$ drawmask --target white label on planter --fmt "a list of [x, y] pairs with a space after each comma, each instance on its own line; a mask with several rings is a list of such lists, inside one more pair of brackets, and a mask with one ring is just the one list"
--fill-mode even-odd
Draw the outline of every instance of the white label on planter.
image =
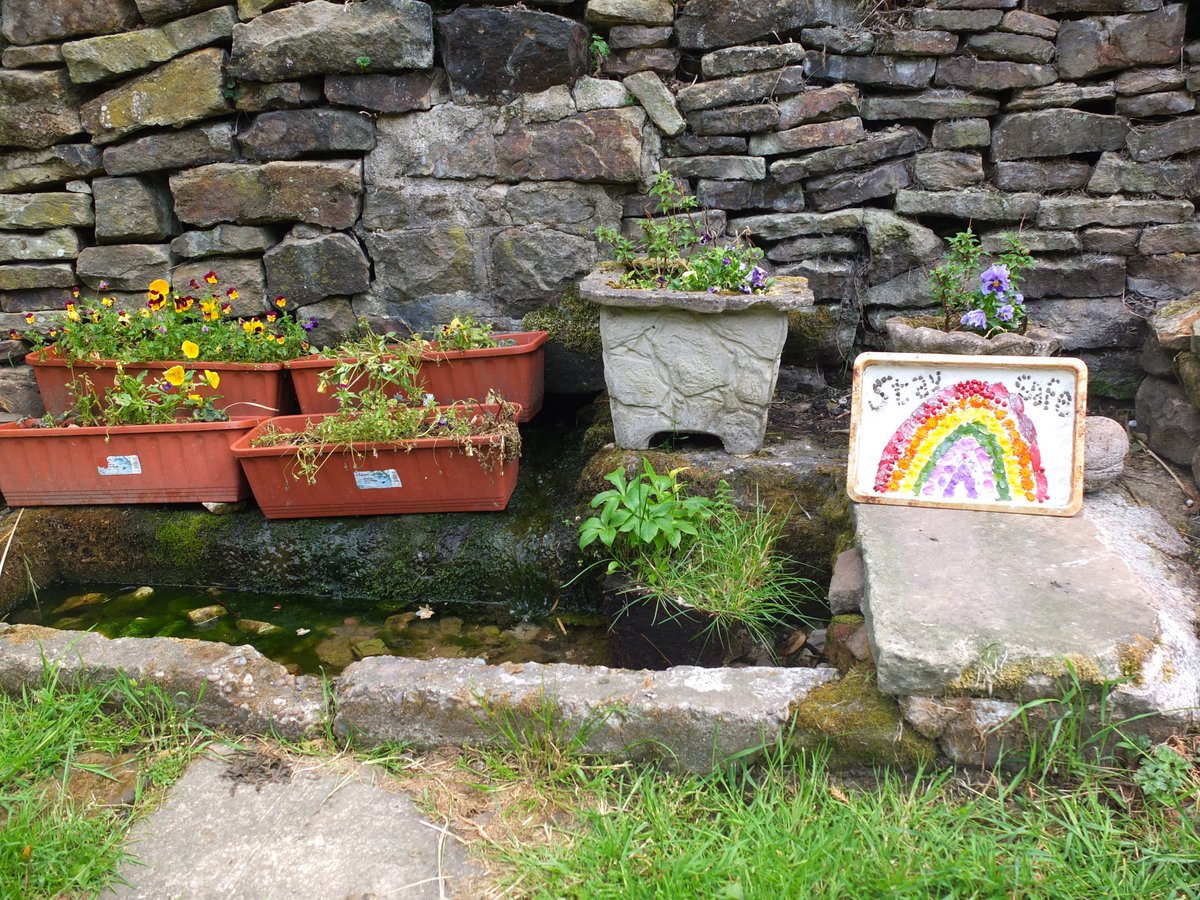
[[403, 487], [400, 478], [395, 468], [375, 471], [356, 470], [354, 474], [356, 485], [359, 489], [377, 489], [398, 488]]
[[97, 467], [99, 476], [123, 475], [141, 475], [142, 471], [140, 460], [137, 455], [129, 455], [125, 456], [107, 456], [107, 467]]

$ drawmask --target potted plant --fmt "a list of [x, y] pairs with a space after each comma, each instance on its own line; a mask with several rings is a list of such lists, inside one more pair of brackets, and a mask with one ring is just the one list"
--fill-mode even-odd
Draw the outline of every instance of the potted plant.
[[688, 494], [679, 478], [681, 468], [660, 474], [644, 459], [642, 471], [630, 479], [622, 467], [604, 476], [613, 487], [596, 495], [590, 503], [600, 511], [579, 525], [581, 549], [599, 541], [608, 556], [605, 605], [611, 620], [610, 641], [614, 664], [624, 668], [661, 669], [676, 665], [720, 666], [761, 653], [772, 657], [776, 630], [800, 617], [798, 599], [812, 600], [817, 596], [814, 583], [789, 573], [787, 559], [775, 549], [787, 519], [758, 503], [749, 513], [738, 510], [724, 481], [713, 498]]
[[1062, 352], [1062, 339], [1053, 332], [1029, 324], [1024, 297], [1019, 288], [1020, 277], [1033, 265], [1033, 259], [1016, 234], [1005, 235], [1006, 249], [993, 261], [984, 263], [982, 247], [976, 235], [969, 228], [949, 239], [950, 250], [946, 259], [929, 272], [930, 293], [943, 309], [941, 317], [910, 318], [900, 317], [889, 319], [885, 325], [890, 351], [987, 355], [1046, 356]]
[[373, 351], [335, 362], [328, 379], [334, 384], [335, 412], [272, 418], [240, 439], [233, 448], [246, 473], [259, 506], [267, 519], [504, 509], [515, 488], [521, 444], [517, 423], [520, 408], [492, 395], [486, 401], [439, 405], [431, 398], [418, 405], [409, 403], [419, 361], [412, 356], [396, 357], [382, 340]]
[[397, 355], [415, 355], [419, 365], [418, 376], [412, 387], [442, 404], [481, 398], [493, 391], [521, 408], [521, 421], [528, 421], [541, 409], [544, 393], [544, 348], [548, 332], [538, 331], [492, 334], [492, 325], [479, 323], [470, 317], [456, 318], [436, 331], [437, 338], [434, 342], [423, 341], [418, 334], [404, 340], [391, 333], [379, 337], [368, 332], [364, 337], [352, 339], [329, 351], [287, 362], [302, 413], [327, 413], [336, 410], [336, 394], [327, 389], [329, 374], [338, 360], [354, 360], [365, 341], [368, 353], [374, 351], [380, 339]]
[[221, 376], [213, 371], [193, 372], [174, 365], [155, 378], [145, 369], [131, 374], [118, 365], [108, 389], [100, 395], [84, 376], [72, 388], [75, 404], [68, 412], [0, 425], [0, 490], [9, 506], [136, 503], [231, 502], [249, 497], [248, 485], [229, 445], [261, 421], [258, 417], [231, 419], [217, 405]]
[[[111, 387], [118, 364], [127, 372], [148, 371], [160, 374], [174, 367], [218, 372], [222, 379], [221, 405], [240, 415], [259, 415], [281, 412], [287, 402], [282, 362], [308, 351], [307, 335], [317, 324], [312, 318], [302, 324], [286, 312], [287, 300], [278, 296], [271, 309], [253, 317], [234, 316], [232, 304], [239, 296], [235, 287], [219, 294], [217, 273], [208, 272], [203, 286], [193, 278], [189, 286], [196, 294], [175, 292], [164, 278], [150, 283], [145, 305], [135, 309], [125, 308], [112, 296], [98, 296], [93, 303], [80, 302], [77, 287], [60, 318], [44, 333], [34, 330], [24, 336], [36, 348], [25, 357], [34, 370], [45, 407], [51, 413], [62, 413], [74, 404], [68, 388], [80, 373], [86, 373], [92, 386], [102, 393]], [[32, 327], [38, 320], [31, 312], [25, 318]], [[209, 387], [198, 385], [201, 394], [211, 393]]]
[[719, 436], [729, 453], [749, 453], [761, 447], [787, 329], [787, 313], [814, 303], [806, 278], [770, 276], [761, 265], [762, 251], [745, 243], [740, 235], [728, 244], [718, 244], [704, 217], [695, 215], [696, 199], [683, 194], [669, 173], [660, 173], [650, 190], [656, 204], [642, 224], [643, 238], [636, 244], [609, 228], [598, 229], [597, 236], [613, 248], [616, 261], [603, 263], [580, 283], [581, 296], [599, 305], [603, 360], [617, 444], [632, 449], [645, 449], [657, 433], [692, 432]]

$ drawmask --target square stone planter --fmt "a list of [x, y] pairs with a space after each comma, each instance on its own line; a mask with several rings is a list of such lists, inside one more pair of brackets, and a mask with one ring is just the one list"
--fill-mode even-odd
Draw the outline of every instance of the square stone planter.
[[617, 285], [625, 267], [614, 263], [603, 263], [580, 283], [581, 296], [599, 305], [605, 375], [617, 444], [628, 449], [646, 449], [656, 433], [703, 433], [720, 439], [728, 453], [750, 454], [761, 447], [788, 326], [788, 312], [813, 305], [813, 295], [804, 277], [777, 277], [769, 293], [741, 294], [632, 289]]

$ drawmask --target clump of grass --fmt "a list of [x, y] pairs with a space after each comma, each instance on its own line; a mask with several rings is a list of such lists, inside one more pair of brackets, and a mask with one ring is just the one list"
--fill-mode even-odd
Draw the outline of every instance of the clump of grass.
[[[0, 897], [60, 897], [92, 894], [115, 880], [126, 829], [151, 796], [178, 778], [187, 762], [205, 745], [209, 735], [155, 687], [138, 685], [121, 675], [107, 683], [68, 688], [59, 682], [56, 672], [48, 671], [42, 684], [14, 698], [0, 693]], [[134, 806], [97, 806], [72, 797], [69, 788], [72, 775], [82, 771], [110, 778], [104, 766], [78, 761], [83, 753], [133, 754], [139, 771]]]

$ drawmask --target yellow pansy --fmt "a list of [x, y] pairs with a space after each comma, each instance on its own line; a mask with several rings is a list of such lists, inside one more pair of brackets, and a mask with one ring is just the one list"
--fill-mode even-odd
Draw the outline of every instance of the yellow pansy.
[[220, 378], [219, 373], [205, 369], [203, 375], [209, 386], [213, 389], [219, 388]]
[[183, 353], [187, 359], [196, 359], [199, 354], [199, 348], [197, 344], [189, 339], [182, 342], [181, 348]]
[[176, 365], [166, 370], [164, 374], [165, 380], [172, 385], [177, 387], [181, 385], [185, 379], [185, 372], [182, 366]]
[[149, 284], [148, 293], [152, 293], [165, 297], [170, 290], [170, 283], [164, 279], [156, 279]]
[[200, 394], [195, 393], [187, 394], [187, 399], [191, 402], [198, 404], [202, 403], [203, 399]]

